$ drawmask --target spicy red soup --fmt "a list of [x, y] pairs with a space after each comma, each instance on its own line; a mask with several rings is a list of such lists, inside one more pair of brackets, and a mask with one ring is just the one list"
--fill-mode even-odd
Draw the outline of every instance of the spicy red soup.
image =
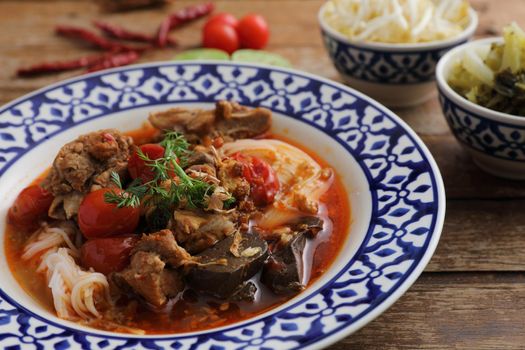
[[[50, 208], [46, 208], [54, 217], [43, 218], [40, 228], [25, 226], [15, 220], [8, 223], [5, 237], [6, 255], [10, 268], [20, 285], [46, 308], [60, 317], [80, 322], [93, 327], [112, 331], [153, 334], [187, 332], [223, 326], [259, 315], [291, 299], [317, 280], [331, 265], [348, 236], [350, 212], [347, 194], [336, 172], [315, 153], [280, 136], [264, 133], [265, 141], [254, 137], [253, 141], [224, 137], [202, 137], [196, 142], [192, 134], [166, 134], [148, 124], [142, 128], [122, 135], [110, 130], [90, 134], [70, 147], [77, 149], [82, 145], [95, 150], [94, 171], [102, 174], [90, 179], [88, 191], [78, 186], [79, 182], [62, 180], [55, 172], [63, 158], [72, 155], [61, 150], [51, 169], [34, 181], [54, 197]], [[64, 293], [64, 300], [77, 298], [67, 285], [76, 282], [63, 276], [63, 284], [50, 288], [49, 275], [59, 274], [52, 263], [59, 260], [71, 265], [77, 280], [92, 279], [93, 287], [83, 294], [92, 296], [91, 303], [82, 299], [60, 306], [53, 302], [53, 293]], [[313, 181], [323, 191], [314, 202], [300, 189]], [[102, 214], [109, 209], [109, 226], [92, 226], [93, 214]], [[123, 167], [108, 174], [114, 183], [105, 182], [103, 163]], [[36, 251], [50, 239], [60, 240], [64, 236], [70, 239], [46, 250]], [[68, 218], [72, 205], [70, 196], [80, 202], [79, 210]], [[124, 148], [128, 151], [120, 163], [110, 157]], [[290, 158], [282, 157], [278, 153], [289, 148]], [[64, 194], [56, 194], [68, 186], [75, 189]], [[121, 217], [119, 226], [111, 226], [111, 220]], [[301, 261], [290, 262], [290, 256], [301, 255]], [[293, 170], [293, 176], [286, 176], [284, 167]], [[225, 280], [235, 281], [237, 285], [221, 282]], [[296, 157], [303, 157], [306, 161], [298, 162]], [[236, 152], [238, 145], [245, 151]], [[60, 205], [60, 212], [52, 212]], [[104, 154], [110, 148], [112, 153]]]

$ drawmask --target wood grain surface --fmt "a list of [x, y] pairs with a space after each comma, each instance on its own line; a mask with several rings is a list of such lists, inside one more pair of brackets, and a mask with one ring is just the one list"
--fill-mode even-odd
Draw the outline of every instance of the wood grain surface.
[[[363, 329], [330, 347], [336, 349], [520, 349], [525, 347], [525, 183], [499, 179], [480, 171], [450, 133], [441, 112], [436, 97], [421, 106], [396, 111], [422, 138], [436, 159], [443, 176], [448, 198], [446, 219], [441, 241], [435, 254], [426, 270], [412, 288], [391, 308]], [[78, 57], [95, 51], [54, 35], [52, 30], [57, 23], [89, 26], [92, 19], [103, 19], [129, 27], [153, 32], [167, 12], [196, 2], [176, 0], [166, 7], [122, 13], [102, 13], [93, 1], [42, 0], [0, 1], [0, 104], [5, 103], [36, 89], [79, 73], [73, 72], [28, 79], [15, 78], [17, 67], [41, 62]], [[296, 68], [336, 80], [340, 80], [322, 46], [316, 16], [322, 0], [227, 0], [215, 2], [219, 11], [227, 11], [240, 16], [249, 12], [259, 12], [268, 19], [272, 33], [269, 49], [288, 58]], [[477, 36], [496, 35], [503, 25], [513, 20], [525, 28], [525, 0], [471, 0], [480, 17]], [[152, 52], [145, 55], [140, 61], [169, 60], [177, 51], [197, 46], [200, 41], [201, 21], [173, 32], [180, 44], [179, 48]]]

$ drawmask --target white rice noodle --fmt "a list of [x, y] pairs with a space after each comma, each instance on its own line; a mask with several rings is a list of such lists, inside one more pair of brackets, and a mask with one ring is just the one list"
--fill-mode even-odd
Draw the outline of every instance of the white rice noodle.
[[30, 259], [38, 254], [48, 250], [48, 249], [62, 245], [64, 243], [70, 248], [75, 256], [78, 256], [78, 250], [71, 240], [71, 239], [66, 231], [57, 227], [50, 227], [44, 224], [34, 235], [35, 237], [24, 247], [24, 251], [22, 258], [26, 260]]
[[302, 213], [301, 205], [297, 204], [299, 199], [303, 202], [318, 203], [319, 199], [329, 188], [333, 180], [332, 172], [328, 169], [323, 169], [316, 161], [303, 151], [287, 143], [277, 140], [270, 140], [266, 139], [260, 140], [246, 139], [224, 144], [222, 151], [226, 156], [239, 152], [243, 154], [260, 157], [270, 164], [275, 171], [280, 183], [280, 190], [273, 204], [256, 224], [264, 228], [274, 228], [291, 221]]
[[100, 315], [95, 306], [94, 299], [94, 294], [97, 288], [101, 288], [104, 290], [109, 290], [109, 285], [105, 276], [101, 273], [89, 272], [85, 272], [80, 274], [71, 292], [71, 304], [76, 313], [85, 319], [89, 319], [92, 315], [99, 317]]
[[104, 298], [109, 298], [109, 285], [105, 276], [100, 273], [82, 270], [76, 263], [74, 259], [70, 254], [70, 250], [62, 247], [53, 252], [45, 255], [42, 262], [45, 268], [47, 274], [48, 284], [52, 292], [55, 309], [60, 318], [75, 320], [80, 318], [86, 320], [101, 316], [95, 306], [95, 300], [97, 296]]
[[34, 236], [25, 247], [22, 258], [27, 260], [38, 256], [40, 263], [36, 271], [45, 275], [52, 293], [54, 306], [59, 318], [74, 320], [82, 319], [89, 320], [100, 315], [95, 305], [95, 298], [100, 297], [109, 300], [109, 283], [103, 274], [90, 271], [84, 271], [76, 262], [74, 258], [80, 256], [77, 247], [73, 244], [70, 236], [65, 230], [61, 228], [44, 225], [34, 234]]

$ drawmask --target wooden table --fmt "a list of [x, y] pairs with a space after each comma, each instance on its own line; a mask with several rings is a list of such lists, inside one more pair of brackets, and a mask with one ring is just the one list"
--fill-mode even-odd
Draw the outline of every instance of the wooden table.
[[[425, 104], [415, 108], [395, 111], [420, 135], [435, 157], [443, 175], [448, 199], [446, 220], [440, 244], [428, 267], [411, 289], [390, 309], [360, 331], [333, 345], [329, 349], [469, 348], [476, 349], [499, 348], [525, 348], [525, 183], [498, 179], [480, 171], [452, 136], [442, 115], [436, 97]], [[0, 103], [2, 104], [31, 91], [75, 74], [67, 73], [31, 79], [20, 79], [13, 76], [17, 67], [43, 61], [76, 57], [93, 52], [89, 49], [53, 35], [53, 28], [57, 23], [87, 25], [92, 19], [99, 18], [152, 32], [165, 14], [193, 2], [177, 0], [165, 8], [114, 14], [102, 14], [92, 1], [12, 0], [0, 0], [0, 58], [2, 65], [0, 72]], [[250, 12], [262, 13], [268, 20], [273, 34], [268, 49], [287, 57], [297, 68], [336, 80], [340, 80], [322, 46], [315, 14], [323, 1], [317, 0], [277, 0], [216, 1], [218, 9], [240, 15]], [[478, 35], [496, 34], [503, 24], [515, 20], [525, 28], [525, 5], [522, 0], [472, 0], [480, 16]], [[202, 21], [176, 32], [181, 49], [199, 45]], [[176, 52], [172, 49], [147, 53], [142, 61], [169, 60]]]

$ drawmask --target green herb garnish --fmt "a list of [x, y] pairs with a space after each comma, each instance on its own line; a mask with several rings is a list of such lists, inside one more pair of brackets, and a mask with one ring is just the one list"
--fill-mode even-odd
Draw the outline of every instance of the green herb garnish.
[[[141, 202], [146, 206], [153, 206], [164, 211], [171, 212], [177, 207], [206, 209], [208, 197], [214, 192], [215, 186], [207, 183], [203, 180], [190, 177], [184, 171], [188, 158], [191, 154], [187, 140], [181, 135], [175, 132], [166, 132], [165, 137], [160, 144], [165, 150], [163, 158], [151, 159], [139, 149], [137, 151], [140, 158], [151, 168], [154, 175], [153, 179], [143, 184], [139, 178], [132, 181], [125, 190], [119, 193], [112, 191], [105, 194], [105, 202], [117, 204], [117, 207], [139, 207]], [[111, 179], [119, 188], [123, 188], [118, 173], [112, 172]], [[231, 197], [223, 202], [227, 208], [235, 203], [235, 199]], [[174, 173], [178, 176], [178, 182], [170, 181], [169, 186], [164, 183], [172, 178]]]

